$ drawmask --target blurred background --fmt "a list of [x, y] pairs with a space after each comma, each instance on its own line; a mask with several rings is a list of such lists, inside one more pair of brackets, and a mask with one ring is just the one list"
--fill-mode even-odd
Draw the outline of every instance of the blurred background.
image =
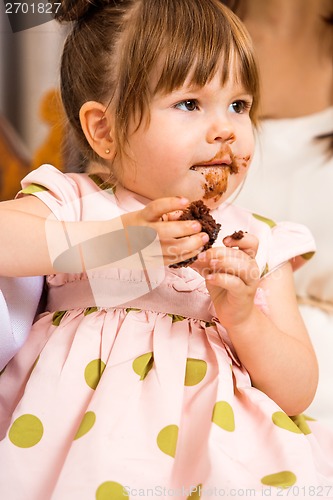
[[26, 143], [32, 153], [38, 145], [47, 131], [38, 115], [41, 99], [47, 90], [54, 88], [58, 85], [58, 74], [60, 57], [65, 33], [64, 28], [54, 21], [48, 22], [39, 26], [16, 33], [12, 33], [8, 18], [5, 13], [4, 3], [0, 2], [0, 65], [1, 69], [0, 92], [0, 111], [9, 119]]
[[50, 162], [57, 163], [56, 167], [62, 167], [58, 149], [51, 145], [58, 141], [62, 131], [59, 127], [60, 117], [59, 103], [55, 97], [59, 79], [58, 73], [62, 47], [67, 30], [54, 21], [50, 21], [40, 25], [14, 34], [5, 11], [5, 2], [0, 2], [0, 115], [1, 119], [0, 140], [0, 199], [8, 199], [15, 195], [20, 186], [19, 181], [30, 168], [43, 162], [43, 150], [48, 149], [47, 156]]

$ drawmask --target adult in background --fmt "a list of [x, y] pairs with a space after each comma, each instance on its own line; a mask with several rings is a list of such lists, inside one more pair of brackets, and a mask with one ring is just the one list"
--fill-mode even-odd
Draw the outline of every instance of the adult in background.
[[315, 236], [317, 247], [316, 254], [305, 268], [296, 273], [295, 278], [300, 307], [319, 360], [320, 378], [317, 395], [308, 413], [333, 427], [333, 401], [331, 395], [333, 376], [333, 226], [332, 222], [333, 204], [333, 0], [231, 0], [225, 2], [244, 22], [253, 40], [259, 61], [262, 89], [261, 125], [258, 131], [256, 152], [249, 174], [237, 199], [237, 204], [248, 207], [255, 212], [267, 214], [274, 220], [291, 220], [306, 224]]

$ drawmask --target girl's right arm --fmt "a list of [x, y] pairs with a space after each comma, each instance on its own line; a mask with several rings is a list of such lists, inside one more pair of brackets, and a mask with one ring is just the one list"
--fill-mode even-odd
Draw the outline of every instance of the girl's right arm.
[[[129, 226], [141, 226], [150, 227], [156, 231], [160, 244], [160, 251], [163, 257], [165, 266], [191, 257], [199, 253], [209, 237], [205, 233], [201, 233], [201, 225], [194, 221], [161, 220], [164, 214], [184, 209], [189, 200], [178, 198], [164, 198], [150, 202], [144, 209], [134, 212], [125, 214], [120, 218], [101, 221], [62, 222], [55, 219], [46, 205], [39, 198], [32, 196], [27, 196], [19, 199], [0, 203], [0, 228], [1, 234], [0, 257], [0, 276], [27, 276], [52, 274], [63, 271], [55, 266], [55, 258], [71, 246], [77, 245], [96, 238], [96, 251], [99, 237]], [[73, 273], [80, 267], [80, 272], [86, 270], [79, 259], [73, 265]], [[110, 255], [112, 252], [112, 237], [107, 240], [110, 244]], [[103, 257], [108, 249], [103, 248]], [[94, 267], [98, 267], [97, 261]], [[65, 272], [71, 272], [69, 268]]]
[[47, 218], [51, 213], [47, 206], [40, 200], [33, 196], [28, 196], [23, 198], [0, 203], [0, 228], [1, 234], [0, 257], [0, 275], [5, 276], [27, 276], [51, 274], [53, 269], [49, 254], [45, 229], [45, 222]]

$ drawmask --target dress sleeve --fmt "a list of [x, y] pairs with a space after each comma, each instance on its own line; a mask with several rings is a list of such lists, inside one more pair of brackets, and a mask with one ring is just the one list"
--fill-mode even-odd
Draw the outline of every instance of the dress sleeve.
[[288, 261], [290, 262], [294, 271], [296, 270], [314, 256], [316, 250], [315, 241], [309, 229], [305, 226], [301, 224], [290, 222], [281, 222], [274, 224], [271, 228], [271, 236], [268, 242], [267, 263], [263, 274], [266, 275], [270, 273], [283, 264]]
[[17, 195], [18, 198], [26, 195], [31, 195], [35, 196], [44, 202], [58, 220], [76, 221], [80, 219], [82, 207], [81, 208], [79, 187], [72, 177], [63, 173], [51, 165], [45, 164], [29, 173], [21, 182], [22, 189]]
[[222, 225], [221, 231], [220, 242], [226, 236], [231, 234], [235, 231], [241, 230], [254, 235], [258, 238], [259, 244], [256, 256], [256, 260], [260, 270], [262, 277], [267, 275], [286, 262], [290, 261], [294, 271], [295, 271], [314, 256], [316, 249], [315, 242], [311, 232], [305, 225], [289, 221], [277, 222], [267, 217], [231, 203], [224, 203], [221, 207], [212, 212], [215, 219]]

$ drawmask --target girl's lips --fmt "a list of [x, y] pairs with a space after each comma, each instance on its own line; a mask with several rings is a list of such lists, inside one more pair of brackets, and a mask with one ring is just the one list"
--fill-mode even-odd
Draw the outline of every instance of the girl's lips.
[[212, 168], [210, 167], [217, 168], [221, 168], [230, 167], [230, 163], [222, 162], [224, 163], [219, 162], [216, 162], [212, 163], [203, 163], [194, 165], [190, 167], [190, 170], [197, 170], [203, 168]]
[[228, 148], [230, 147], [224, 148], [217, 153], [214, 157], [211, 157], [207, 160], [201, 162], [192, 166], [191, 169], [195, 170], [196, 168], [205, 167], [227, 167], [231, 165], [233, 161], [234, 156], [230, 148]]

